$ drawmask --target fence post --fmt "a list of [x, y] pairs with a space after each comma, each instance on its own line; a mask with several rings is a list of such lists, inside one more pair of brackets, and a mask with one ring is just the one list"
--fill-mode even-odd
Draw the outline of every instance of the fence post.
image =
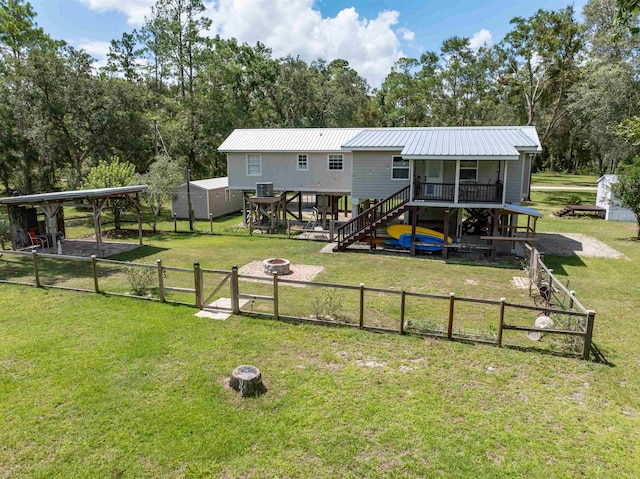
[[277, 273], [273, 273], [273, 291], [274, 313], [274, 317], [277, 321], [279, 318], [279, 310], [278, 289], [278, 277]]
[[506, 298], [500, 298], [500, 306], [499, 321], [497, 333], [497, 343], [499, 347], [502, 347], [502, 338], [503, 332], [504, 318], [505, 306]]
[[158, 284], [159, 298], [160, 302], [165, 302], [164, 281], [164, 272], [161, 258], [156, 261], [157, 265], [158, 279]]
[[450, 292], [449, 311], [448, 324], [447, 333], [447, 339], [452, 339], [452, 338], [454, 314], [455, 292]]
[[40, 277], [39, 272], [38, 257], [37, 253], [35, 249], [32, 249], [32, 255], [34, 272], [36, 287], [40, 288], [41, 286]]
[[194, 262], [194, 278], [195, 300], [195, 304], [198, 309], [202, 309], [203, 305], [202, 303], [203, 299], [202, 294], [202, 276], [199, 262]]
[[362, 329], [364, 325], [364, 295], [365, 287], [364, 283], [360, 283], [360, 291], [359, 312], [359, 328]]
[[573, 310], [574, 308], [574, 303], [575, 291], [571, 290], [569, 296], [569, 310]]
[[177, 215], [175, 212], [173, 216], [174, 224], [174, 232], [177, 232]]
[[213, 234], [213, 213], [210, 213], [209, 216], [210, 216], [209, 221], [210, 219], [210, 234]]
[[97, 259], [96, 255], [91, 255], [92, 267], [94, 285], [94, 289], [95, 293], [99, 293], [98, 272]]
[[589, 359], [591, 347], [593, 331], [595, 316], [595, 311], [591, 310], [587, 310], [587, 319], [586, 330], [584, 338], [584, 345], [582, 359], [587, 360]]
[[406, 293], [403, 289], [401, 292], [400, 319], [400, 323], [399, 332], [402, 336], [404, 333], [404, 325], [405, 311], [406, 297]]
[[239, 301], [238, 272], [238, 268], [236, 264], [232, 266], [230, 287], [232, 312], [236, 315], [240, 313]]

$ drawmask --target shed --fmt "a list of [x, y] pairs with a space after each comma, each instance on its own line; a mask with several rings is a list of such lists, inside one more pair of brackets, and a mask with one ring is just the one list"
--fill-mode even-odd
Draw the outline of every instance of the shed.
[[[222, 177], [193, 181], [190, 182], [190, 193], [193, 213], [195, 219], [208, 220], [211, 214], [214, 218], [241, 211], [242, 206], [242, 193], [238, 191], [233, 191], [229, 190], [229, 186], [228, 177]], [[186, 182], [179, 186], [172, 196], [172, 214], [181, 219], [188, 219], [187, 186]]]
[[618, 181], [617, 175], [611, 174], [601, 176], [598, 181], [596, 205], [605, 209], [605, 219], [613, 221], [621, 221], [636, 222], [636, 217], [632, 211], [619, 205], [610, 187]]

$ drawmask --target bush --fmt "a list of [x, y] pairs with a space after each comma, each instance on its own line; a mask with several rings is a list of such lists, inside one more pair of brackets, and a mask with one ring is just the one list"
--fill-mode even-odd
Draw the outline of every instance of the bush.
[[154, 275], [154, 269], [140, 266], [132, 266], [124, 266], [123, 269], [127, 277], [129, 283], [131, 287], [131, 291], [138, 296], [143, 296], [147, 291], [148, 287], [152, 284]]
[[2, 221], [0, 221], [0, 249], [5, 249], [5, 244], [10, 243], [11, 241], [11, 234], [9, 226], [6, 222]]
[[338, 313], [342, 306], [342, 296], [338, 290], [328, 288], [322, 290], [320, 295], [316, 296], [313, 300], [312, 305], [315, 317], [318, 319], [328, 319], [333, 320], [337, 319]]
[[568, 205], [578, 205], [581, 203], [581, 199], [580, 195], [574, 194], [573, 194], [569, 196], [567, 202]]

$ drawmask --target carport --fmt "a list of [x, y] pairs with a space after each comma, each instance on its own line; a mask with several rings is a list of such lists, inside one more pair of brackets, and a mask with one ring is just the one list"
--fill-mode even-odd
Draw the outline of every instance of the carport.
[[[145, 184], [133, 186], [47, 193], [1, 198], [0, 203], [7, 205], [12, 237], [12, 249], [18, 249], [24, 246], [24, 238], [29, 238], [29, 232], [36, 230], [38, 235], [45, 235], [49, 238], [54, 254], [60, 232], [64, 233], [64, 222], [63, 207], [64, 203], [86, 201], [92, 205], [96, 244], [96, 256], [102, 257], [101, 245], [102, 241], [102, 234], [101, 215], [105, 208], [113, 201], [117, 199], [124, 200], [127, 206], [133, 207], [137, 213], [139, 240], [139, 244], [142, 245], [142, 223], [140, 199], [140, 193], [148, 188]], [[42, 231], [36, 220], [33, 227], [33, 220], [29, 221], [23, 213], [28, 208], [39, 208], [44, 214], [46, 218], [46, 231]]]

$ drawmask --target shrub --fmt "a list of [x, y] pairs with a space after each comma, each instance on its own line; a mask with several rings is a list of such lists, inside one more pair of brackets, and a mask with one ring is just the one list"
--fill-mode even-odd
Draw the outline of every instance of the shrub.
[[320, 295], [314, 297], [312, 304], [314, 314], [317, 319], [330, 319], [334, 320], [337, 319], [338, 313], [342, 306], [342, 297], [339, 291], [331, 288], [326, 288], [322, 290]]
[[581, 203], [581, 199], [580, 195], [574, 194], [573, 194], [569, 196], [567, 202], [568, 205], [578, 205]]
[[129, 283], [131, 287], [131, 291], [135, 294], [141, 296], [147, 292], [148, 287], [152, 284], [154, 275], [154, 270], [150, 268], [130, 265], [132, 266], [124, 266], [123, 269], [127, 277]]
[[10, 243], [11, 239], [11, 234], [9, 226], [6, 222], [2, 221], [0, 221], [0, 249], [5, 249], [5, 245], [6, 243]]

